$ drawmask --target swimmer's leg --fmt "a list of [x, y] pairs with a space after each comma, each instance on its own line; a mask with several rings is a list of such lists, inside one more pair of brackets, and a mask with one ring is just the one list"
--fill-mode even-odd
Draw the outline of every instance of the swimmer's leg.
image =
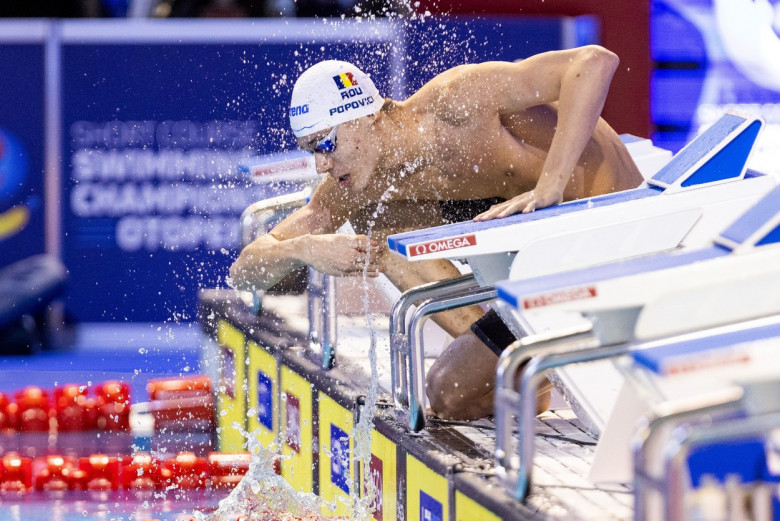
[[[444, 419], [457, 420], [471, 420], [491, 415], [494, 411], [494, 386], [496, 369], [500, 352], [511, 343], [514, 339], [494, 312], [490, 312], [473, 326], [471, 331], [456, 338], [437, 359], [426, 377], [427, 395], [431, 408], [436, 415]], [[548, 409], [551, 398], [551, 385], [546, 379], [537, 389], [537, 414]]]

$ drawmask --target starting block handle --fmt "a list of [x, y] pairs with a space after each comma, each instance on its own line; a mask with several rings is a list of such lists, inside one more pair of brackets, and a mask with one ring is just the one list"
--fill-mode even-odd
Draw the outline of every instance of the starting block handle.
[[391, 360], [391, 394], [396, 408], [401, 409], [409, 405], [408, 396], [407, 366], [406, 362], [409, 350], [406, 317], [407, 312], [412, 306], [416, 306], [431, 298], [442, 298], [458, 294], [478, 288], [479, 286], [472, 273], [461, 277], [425, 284], [410, 289], [405, 292], [395, 301], [390, 314], [389, 325]]

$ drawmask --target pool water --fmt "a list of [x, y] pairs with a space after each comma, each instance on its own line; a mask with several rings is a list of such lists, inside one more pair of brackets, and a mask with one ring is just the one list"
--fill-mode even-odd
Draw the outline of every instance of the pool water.
[[67, 492], [58, 496], [54, 493], [39, 492], [29, 493], [21, 497], [10, 497], [6, 495], [0, 495], [0, 521], [131, 521], [193, 521], [195, 511], [207, 514], [215, 510], [220, 500], [227, 496], [228, 490], [213, 490], [211, 491], [173, 491], [141, 494], [123, 491], [106, 493], [80, 492]]
[[[130, 384], [132, 403], [147, 401], [146, 383], [153, 378], [197, 374], [200, 368], [200, 330], [197, 324], [174, 325], [140, 324], [93, 324], [81, 326], [58, 339], [54, 349], [27, 356], [0, 356], [0, 391], [9, 395], [31, 384], [49, 390], [59, 385], [74, 383], [89, 385], [108, 380], [120, 380]], [[171, 488], [152, 492], [120, 491], [99, 492], [87, 491], [7, 493], [0, 493], [0, 521], [52, 521], [91, 520], [112, 521], [131, 520], [190, 521], [196, 511], [208, 514], [216, 509], [220, 500], [230, 494], [228, 489], [202, 490], [182, 490]], [[13, 452], [29, 458], [58, 454], [80, 457], [92, 454], [127, 455], [143, 451], [170, 457], [181, 451], [193, 452], [200, 457], [215, 449], [212, 433], [198, 432], [131, 433], [127, 432], [62, 432], [54, 436], [47, 433], [21, 433], [0, 431], [0, 456]]]

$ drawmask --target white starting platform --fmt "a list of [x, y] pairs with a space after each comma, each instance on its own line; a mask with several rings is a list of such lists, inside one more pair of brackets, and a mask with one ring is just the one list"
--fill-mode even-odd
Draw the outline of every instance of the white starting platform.
[[622, 309], [642, 309], [630, 331], [633, 337], [624, 340], [650, 339], [780, 312], [780, 248], [776, 247], [780, 239], [780, 187], [776, 187], [706, 246], [659, 253], [535, 278], [502, 282], [497, 285], [499, 298], [508, 303], [523, 322], [533, 315], [559, 311], [586, 313], [594, 320]]
[[[746, 166], [762, 123], [760, 119], [729, 113], [677, 154], [642, 186], [630, 190], [574, 201], [524, 214], [483, 222], [466, 222], [390, 236], [387, 241], [390, 249], [411, 261], [434, 259], [466, 259], [481, 287], [486, 289], [505, 279], [527, 279], [680, 248], [694, 248], [708, 244], [715, 235], [777, 184], [774, 178], [748, 170]], [[605, 364], [595, 390], [592, 371], [582, 378], [575, 369], [560, 370], [555, 382], [587, 428], [596, 435], [603, 430], [622, 380], [610, 364]], [[515, 319], [498, 303], [497, 310], [518, 337], [564, 327], [574, 327], [581, 322], [579, 315], [565, 314]], [[408, 400], [419, 409], [422, 397], [415, 400], [413, 396]], [[410, 370], [422, 365], [416, 362], [409, 364]], [[424, 375], [415, 376], [418, 386]]]
[[[767, 194], [706, 247], [662, 253], [526, 280], [498, 283], [498, 294], [523, 321], [530, 315], [564, 311], [582, 314], [591, 327], [538, 339], [525, 339], [525, 344], [502, 358], [502, 367], [507, 370], [498, 392], [507, 407], [521, 407], [521, 412], [496, 409], [499, 432], [497, 455], [513, 481], [517, 476], [517, 495], [527, 494], [530, 483], [529, 466], [534, 456], [527, 426], [531, 424], [528, 404], [518, 405], [542, 370], [582, 362], [614, 358], [631, 352], [648, 367], [684, 367], [687, 359], [679, 343], [662, 351], [643, 351], [642, 342], [780, 314], [780, 193], [779, 186]], [[600, 441], [590, 478], [598, 481], [630, 481], [632, 476], [629, 443], [637, 418], [651, 413], [652, 404], [660, 399], [649, 400], [647, 389], [666, 389], [665, 399], [695, 395], [705, 389], [697, 380], [676, 380], [676, 387], [666, 381], [665, 385], [645, 371], [644, 385], [623, 387]], [[506, 453], [512, 449], [505, 443], [508, 417], [516, 414], [520, 420], [520, 462], [516, 467]], [[585, 396], [594, 384], [587, 382], [588, 366], [582, 366], [578, 392]], [[523, 368], [519, 398], [514, 389], [514, 371], [533, 357], [537, 357]], [[719, 351], [718, 356], [735, 357], [735, 352]], [[685, 349], [702, 349], [700, 340]], [[715, 346], [724, 339], [703, 340]], [[676, 357], [670, 355], [669, 350], [679, 350]]]
[[[777, 431], [780, 427], [780, 370], [776, 362], [780, 353], [780, 316], [773, 316], [649, 343], [635, 345], [627, 359], [622, 360], [628, 379], [649, 406], [640, 417], [652, 419], [635, 437], [633, 467], [636, 502], [636, 519], [694, 519], [709, 511], [714, 518], [769, 520], [780, 516], [780, 499], [776, 486], [780, 479], [780, 472]], [[623, 413], [636, 414], [639, 421], [640, 407]]]

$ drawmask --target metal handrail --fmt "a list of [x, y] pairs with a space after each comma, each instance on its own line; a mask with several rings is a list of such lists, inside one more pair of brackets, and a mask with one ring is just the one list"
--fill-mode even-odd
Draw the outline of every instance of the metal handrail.
[[[269, 198], [253, 203], [244, 210], [240, 218], [240, 233], [242, 249], [255, 240], [258, 236], [267, 234], [275, 224], [285, 216], [295, 210], [304, 206], [313, 192], [313, 186], [307, 186], [301, 190], [288, 194]], [[255, 315], [260, 313], [262, 297], [265, 291], [257, 290], [255, 291], [243, 291], [239, 292], [242, 299], [252, 310]]]
[[514, 411], [519, 405], [519, 394], [515, 391], [517, 375], [525, 357], [520, 355], [524, 352], [538, 347], [545, 342], [576, 341], [583, 335], [590, 333], [592, 325], [588, 324], [564, 331], [562, 331], [555, 335], [534, 335], [521, 338], [504, 350], [500, 356], [496, 372], [495, 397], [496, 449], [495, 455], [497, 466], [502, 469], [506, 467], [506, 457], [513, 452], [510, 447], [512, 436], [512, 427], [508, 417], [507, 411]]
[[320, 363], [321, 369], [329, 370], [335, 367], [337, 347], [337, 331], [336, 290], [335, 277], [321, 273], [309, 267], [308, 294], [307, 303], [308, 307], [309, 325], [308, 336], [311, 350], [315, 352], [320, 351], [323, 357]]
[[[337, 337], [336, 290], [334, 278], [309, 268], [308, 275], [308, 305], [309, 328], [308, 335], [311, 349], [322, 353], [321, 367], [327, 370], [334, 367], [336, 359]], [[316, 176], [306, 181], [306, 186], [297, 192], [268, 198], [254, 203], [245, 209], [240, 218], [242, 247], [246, 246], [259, 236], [268, 233], [272, 227], [288, 214], [306, 205], [320, 179]], [[253, 310], [258, 314], [263, 291], [250, 292]]]
[[409, 289], [397, 299], [392, 308], [389, 321], [391, 368], [391, 392], [394, 404], [398, 408], [408, 407], [408, 387], [406, 357], [409, 351], [408, 338], [406, 327], [406, 316], [409, 309], [430, 298], [439, 297], [463, 292], [479, 287], [473, 274], [463, 276], [425, 284]]
[[260, 235], [267, 233], [272, 225], [276, 224], [281, 212], [289, 212], [304, 206], [313, 192], [313, 187], [308, 186], [294, 193], [273, 197], [256, 202], [247, 207], [240, 216], [241, 246], [245, 247]]
[[649, 509], [649, 490], [653, 489], [662, 494], [664, 488], [663, 477], [656, 477], [650, 467], [656, 458], [650, 456], [661, 442], [660, 438], [671, 430], [675, 425], [701, 423], [711, 424], [713, 418], [732, 415], [741, 409], [742, 389], [732, 388], [695, 399], [662, 404], [654, 412], [654, 417], [644, 419], [644, 425], [639, 426], [632, 442], [632, 446], [634, 473], [635, 521], [646, 521], [650, 520]]
[[407, 364], [410, 385], [409, 392], [409, 429], [415, 433], [424, 427], [425, 381], [424, 351], [423, 326], [428, 317], [432, 314], [486, 302], [493, 300], [497, 297], [497, 290], [491, 286], [474, 289], [459, 295], [428, 299], [416, 309], [411, 320], [409, 330], [411, 331], [408, 356], [412, 358], [411, 362]]
[[[590, 362], [623, 356], [638, 351], [674, 342], [686, 337], [714, 335], [736, 330], [745, 330], [777, 321], [780, 317], [766, 317], [729, 325], [713, 327], [694, 333], [690, 333], [641, 342], [620, 341], [627, 338], [628, 330], [626, 324], [635, 324], [639, 309], [627, 309], [620, 313], [614, 313], [593, 321], [593, 329], [583, 326], [580, 332], [576, 329], [552, 338], [525, 338], [515, 348], [502, 354], [497, 371], [496, 410], [496, 465], [498, 473], [504, 478], [505, 485], [518, 501], [525, 499], [530, 491], [535, 448], [533, 431], [536, 412], [535, 390], [544, 372], [571, 364]], [[510, 460], [512, 437], [512, 431], [508, 416], [515, 410], [518, 421], [518, 452], [516, 461]], [[624, 326], [623, 332], [615, 327], [620, 323]], [[519, 371], [519, 392], [515, 390]]]
[[682, 479], [685, 464], [691, 451], [698, 447], [716, 443], [739, 440], [749, 436], [761, 435], [768, 436], [780, 426], [780, 411], [769, 411], [745, 418], [731, 418], [713, 422], [704, 428], [698, 427], [691, 427], [680, 429], [671, 439], [664, 452], [665, 484], [665, 519], [669, 521], [682, 521], [685, 515], [682, 497], [684, 480]]
[[[504, 351], [499, 361], [496, 379], [495, 404], [496, 437], [495, 460], [497, 474], [502, 478], [507, 489], [518, 499], [523, 500], [530, 489], [530, 475], [532, 467], [534, 438], [532, 432], [534, 419], [536, 415], [536, 398], [535, 387], [541, 380], [534, 375], [533, 382], [525, 382], [521, 379], [526, 373], [524, 369], [542, 353], [553, 352], [567, 352], [572, 350], [594, 345], [597, 339], [591, 326], [586, 324], [560, 333], [560, 336], [542, 336], [526, 337], [513, 344], [512, 348]], [[518, 442], [519, 458], [512, 458], [513, 450], [512, 424], [509, 418], [513, 415], [517, 415], [520, 434]], [[516, 390], [518, 375], [524, 384], [535, 388], [526, 396]], [[527, 447], [530, 439], [531, 449]]]
[[[541, 369], [538, 375], [527, 370], [534, 357], [543, 355], [574, 352], [581, 353], [590, 349], [606, 345], [624, 344], [630, 340], [639, 312], [639, 308], [625, 308], [601, 314], [599, 318], [564, 330], [546, 334], [525, 337], [511, 349], [505, 350], [500, 358], [496, 374], [495, 408], [496, 436], [495, 461], [497, 473], [501, 476], [508, 491], [520, 500], [524, 499], [530, 490], [532, 465], [534, 450], [533, 422], [536, 415], [535, 387], [541, 378]], [[514, 459], [511, 419], [512, 415], [517, 417], [519, 430], [518, 453]], [[528, 380], [525, 385], [532, 389], [529, 393], [518, 392], [518, 379], [523, 382], [523, 373]]]

